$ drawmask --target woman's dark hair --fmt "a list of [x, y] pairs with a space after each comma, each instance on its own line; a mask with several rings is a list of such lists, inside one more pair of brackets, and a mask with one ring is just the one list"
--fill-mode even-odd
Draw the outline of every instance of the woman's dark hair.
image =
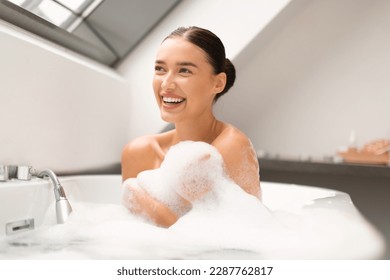
[[233, 85], [235, 81], [236, 75], [235, 68], [229, 59], [226, 58], [225, 50], [224, 46], [222, 42], [215, 34], [208, 30], [198, 27], [193, 26], [189, 27], [180, 27], [175, 30], [168, 36], [164, 40], [164, 41], [169, 38], [180, 37], [197, 46], [203, 50], [206, 53], [208, 61], [214, 69], [214, 74], [218, 74], [222, 72], [226, 73], [227, 78], [225, 87], [222, 92], [218, 93], [215, 98], [215, 101], [229, 90]]

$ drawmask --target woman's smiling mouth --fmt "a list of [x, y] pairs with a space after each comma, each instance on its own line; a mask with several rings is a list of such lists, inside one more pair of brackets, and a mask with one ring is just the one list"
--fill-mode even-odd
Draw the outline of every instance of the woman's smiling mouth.
[[163, 95], [162, 100], [165, 105], [176, 105], [184, 102], [187, 99], [183, 98], [171, 97], [166, 97], [164, 96]]

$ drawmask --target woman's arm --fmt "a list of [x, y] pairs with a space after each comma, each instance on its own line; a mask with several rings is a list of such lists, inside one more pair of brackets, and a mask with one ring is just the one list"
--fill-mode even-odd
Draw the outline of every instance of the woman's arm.
[[164, 227], [168, 227], [175, 223], [179, 218], [175, 212], [162, 203], [158, 201], [151, 196], [143, 189], [139, 187], [136, 183], [136, 178], [133, 182], [131, 179], [124, 182], [123, 200], [123, 204], [132, 212], [140, 216], [145, 217], [153, 222], [157, 225]]
[[[143, 215], [147, 217], [159, 226], [168, 227], [176, 222], [178, 218], [177, 214], [175, 213], [164, 204], [155, 199], [144, 190], [134, 184], [125, 185], [123, 201], [126, 207], [131, 211], [139, 215]], [[124, 181], [130, 178], [136, 178], [139, 173], [143, 171], [157, 168], [160, 166], [158, 155], [155, 150], [155, 146], [149, 137], [143, 137], [133, 141], [125, 146], [122, 153], [121, 165], [122, 171], [122, 179]]]

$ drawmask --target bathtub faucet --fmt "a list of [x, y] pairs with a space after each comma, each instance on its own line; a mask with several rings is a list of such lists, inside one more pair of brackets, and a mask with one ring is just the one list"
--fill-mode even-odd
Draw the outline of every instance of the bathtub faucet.
[[57, 223], [61, 224], [66, 222], [69, 216], [72, 211], [71, 205], [70, 204], [66, 197], [65, 193], [57, 177], [53, 171], [49, 169], [47, 169], [42, 171], [36, 176], [40, 178], [48, 177], [50, 178], [54, 186], [54, 193], [56, 201], [56, 211]]

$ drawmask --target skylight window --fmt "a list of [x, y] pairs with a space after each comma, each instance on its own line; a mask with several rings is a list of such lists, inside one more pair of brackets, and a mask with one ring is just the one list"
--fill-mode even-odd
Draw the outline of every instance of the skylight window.
[[107, 65], [114, 67], [169, 13], [181, 0], [52, 0], [0, 0], [0, 18], [31, 32]]

